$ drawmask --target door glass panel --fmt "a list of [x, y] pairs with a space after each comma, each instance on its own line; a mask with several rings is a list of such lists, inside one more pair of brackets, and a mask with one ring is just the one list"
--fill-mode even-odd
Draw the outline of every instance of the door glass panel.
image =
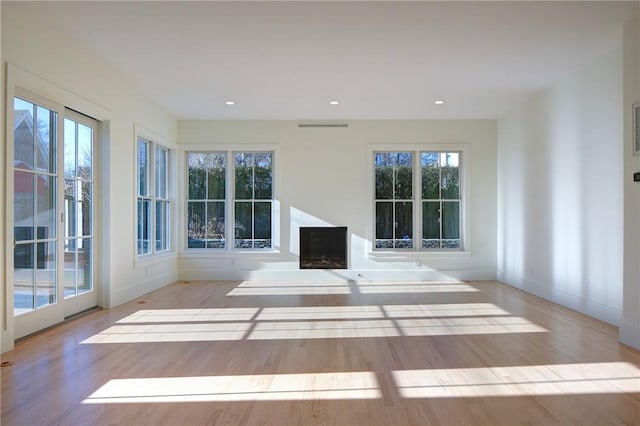
[[34, 239], [34, 186], [35, 176], [33, 173], [29, 173], [15, 170], [14, 173], [14, 237], [17, 241]]
[[56, 286], [57, 282], [56, 277], [56, 242], [41, 242], [37, 244], [36, 263], [36, 279], [37, 287], [36, 306], [40, 307], [56, 303]]
[[77, 134], [76, 129], [76, 124], [74, 121], [66, 119], [64, 122], [64, 178], [74, 178], [76, 174], [76, 138]]
[[77, 293], [82, 294], [90, 291], [93, 289], [92, 284], [93, 283], [92, 276], [92, 238], [78, 238], [77, 257], [77, 271], [76, 275], [77, 283]]
[[36, 176], [38, 196], [37, 217], [38, 233], [44, 231], [44, 235], [37, 237], [47, 239], [56, 237], [56, 228], [57, 224], [56, 219], [56, 198], [55, 177], [46, 175], [38, 175]]
[[65, 180], [64, 214], [65, 222], [65, 237], [75, 237], [77, 234], [77, 216], [76, 189], [76, 180]]
[[[93, 148], [94, 128], [66, 117], [65, 122], [65, 145], [64, 150], [65, 178], [65, 242], [64, 265], [64, 297], [69, 298], [93, 290], [92, 264], [93, 200]], [[149, 236], [144, 233], [150, 222], [148, 207], [144, 212], [147, 220], [143, 221], [143, 235], [139, 235], [139, 249], [149, 246]]]
[[77, 174], [80, 179], [87, 180], [92, 180], [92, 151], [93, 129], [87, 126], [78, 123], [78, 135], [77, 158]]
[[35, 153], [34, 140], [35, 135], [33, 131], [34, 125], [34, 105], [19, 98], [14, 98], [14, 168], [33, 170]]
[[56, 128], [57, 114], [49, 109], [14, 97], [14, 224], [14, 235], [16, 243], [14, 247], [14, 314], [18, 315], [44, 306], [56, 303], [57, 268], [56, 255], [56, 223], [57, 205], [56, 199], [57, 139]]
[[78, 216], [78, 235], [87, 236], [92, 235], [92, 188], [93, 186], [91, 182], [82, 181], [80, 184], [80, 196], [78, 202], [77, 212]]
[[76, 257], [77, 253], [77, 239], [73, 238], [74, 239], [66, 239], [64, 249], [64, 297], [67, 298], [76, 295], [76, 273], [77, 267], [76, 263], [77, 259]]
[[36, 149], [35, 151], [37, 160], [38, 170], [51, 173], [55, 173], [57, 161], [56, 160], [55, 133], [56, 113], [38, 105], [36, 110], [37, 118], [37, 129], [35, 141]]
[[14, 249], [14, 314], [17, 315], [34, 309], [35, 261], [35, 244], [30, 243], [24, 244], [17, 244]]

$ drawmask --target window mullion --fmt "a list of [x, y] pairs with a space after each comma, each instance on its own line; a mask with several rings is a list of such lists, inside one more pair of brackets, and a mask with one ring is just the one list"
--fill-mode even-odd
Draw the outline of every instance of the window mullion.
[[443, 213], [442, 190], [442, 155], [441, 151], [438, 155], [438, 170], [439, 174], [438, 179], [438, 197], [439, 209], [438, 213], [439, 229], [439, 248], [442, 248], [443, 228]]
[[422, 175], [421, 162], [421, 155], [420, 151], [415, 151], [413, 165], [415, 170], [412, 181], [414, 186], [413, 196], [412, 199], [414, 203], [412, 211], [414, 220], [413, 228], [414, 236], [414, 251], [420, 251], [422, 244], [422, 218], [421, 214], [422, 208], [422, 188], [421, 179]]
[[156, 246], [155, 242], [156, 234], [156, 213], [155, 215], [156, 207], [156, 203], [155, 199], [156, 193], [156, 183], [157, 178], [156, 173], [156, 165], [155, 163], [156, 159], [155, 144], [149, 141], [149, 167], [150, 183], [148, 188], [150, 196], [151, 212], [150, 235], [150, 247], [151, 245], [150, 254], [156, 254]]
[[231, 219], [228, 222], [229, 226], [225, 226], [226, 239], [231, 243], [226, 246], [226, 251], [232, 251], [235, 244], [235, 225], [236, 221], [235, 214], [236, 209], [235, 207], [236, 203], [235, 196], [236, 198], [235, 187], [236, 183], [235, 174], [235, 156], [234, 152], [226, 152], [225, 156], [228, 166], [225, 171], [226, 181], [230, 183], [225, 189], [225, 205], [227, 217]]

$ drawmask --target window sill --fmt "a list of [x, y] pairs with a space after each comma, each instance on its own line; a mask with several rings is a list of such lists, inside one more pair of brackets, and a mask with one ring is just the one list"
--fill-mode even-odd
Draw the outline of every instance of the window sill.
[[249, 249], [245, 250], [212, 249], [211, 249], [188, 249], [178, 253], [177, 258], [206, 258], [217, 257], [221, 258], [249, 256], [254, 257], [262, 257], [260, 256], [269, 257], [278, 256], [282, 253], [278, 250], [253, 250]]
[[407, 251], [369, 251], [367, 254], [370, 259], [380, 259], [378, 260], [387, 259], [421, 259], [444, 258], [452, 258], [471, 257], [471, 251], [451, 250], [427, 251], [419, 251], [409, 250]]

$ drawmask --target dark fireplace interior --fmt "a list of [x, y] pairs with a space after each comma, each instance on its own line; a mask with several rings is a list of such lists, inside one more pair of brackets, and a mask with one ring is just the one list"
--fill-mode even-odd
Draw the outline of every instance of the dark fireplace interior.
[[300, 227], [300, 269], [347, 269], [347, 227]]

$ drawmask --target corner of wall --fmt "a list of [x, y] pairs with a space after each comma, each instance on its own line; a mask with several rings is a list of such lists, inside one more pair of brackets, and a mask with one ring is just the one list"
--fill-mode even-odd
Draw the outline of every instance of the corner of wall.
[[632, 104], [640, 99], [640, 3], [638, 3], [638, 12], [635, 17], [626, 22], [624, 26], [623, 45], [623, 66], [624, 154], [624, 225], [623, 308], [622, 321], [620, 327], [619, 338], [622, 343], [640, 349], [640, 264], [638, 260], [640, 256], [640, 185], [632, 180], [633, 173], [640, 171], [640, 156], [632, 156], [633, 136], [633, 122], [631, 112]]

